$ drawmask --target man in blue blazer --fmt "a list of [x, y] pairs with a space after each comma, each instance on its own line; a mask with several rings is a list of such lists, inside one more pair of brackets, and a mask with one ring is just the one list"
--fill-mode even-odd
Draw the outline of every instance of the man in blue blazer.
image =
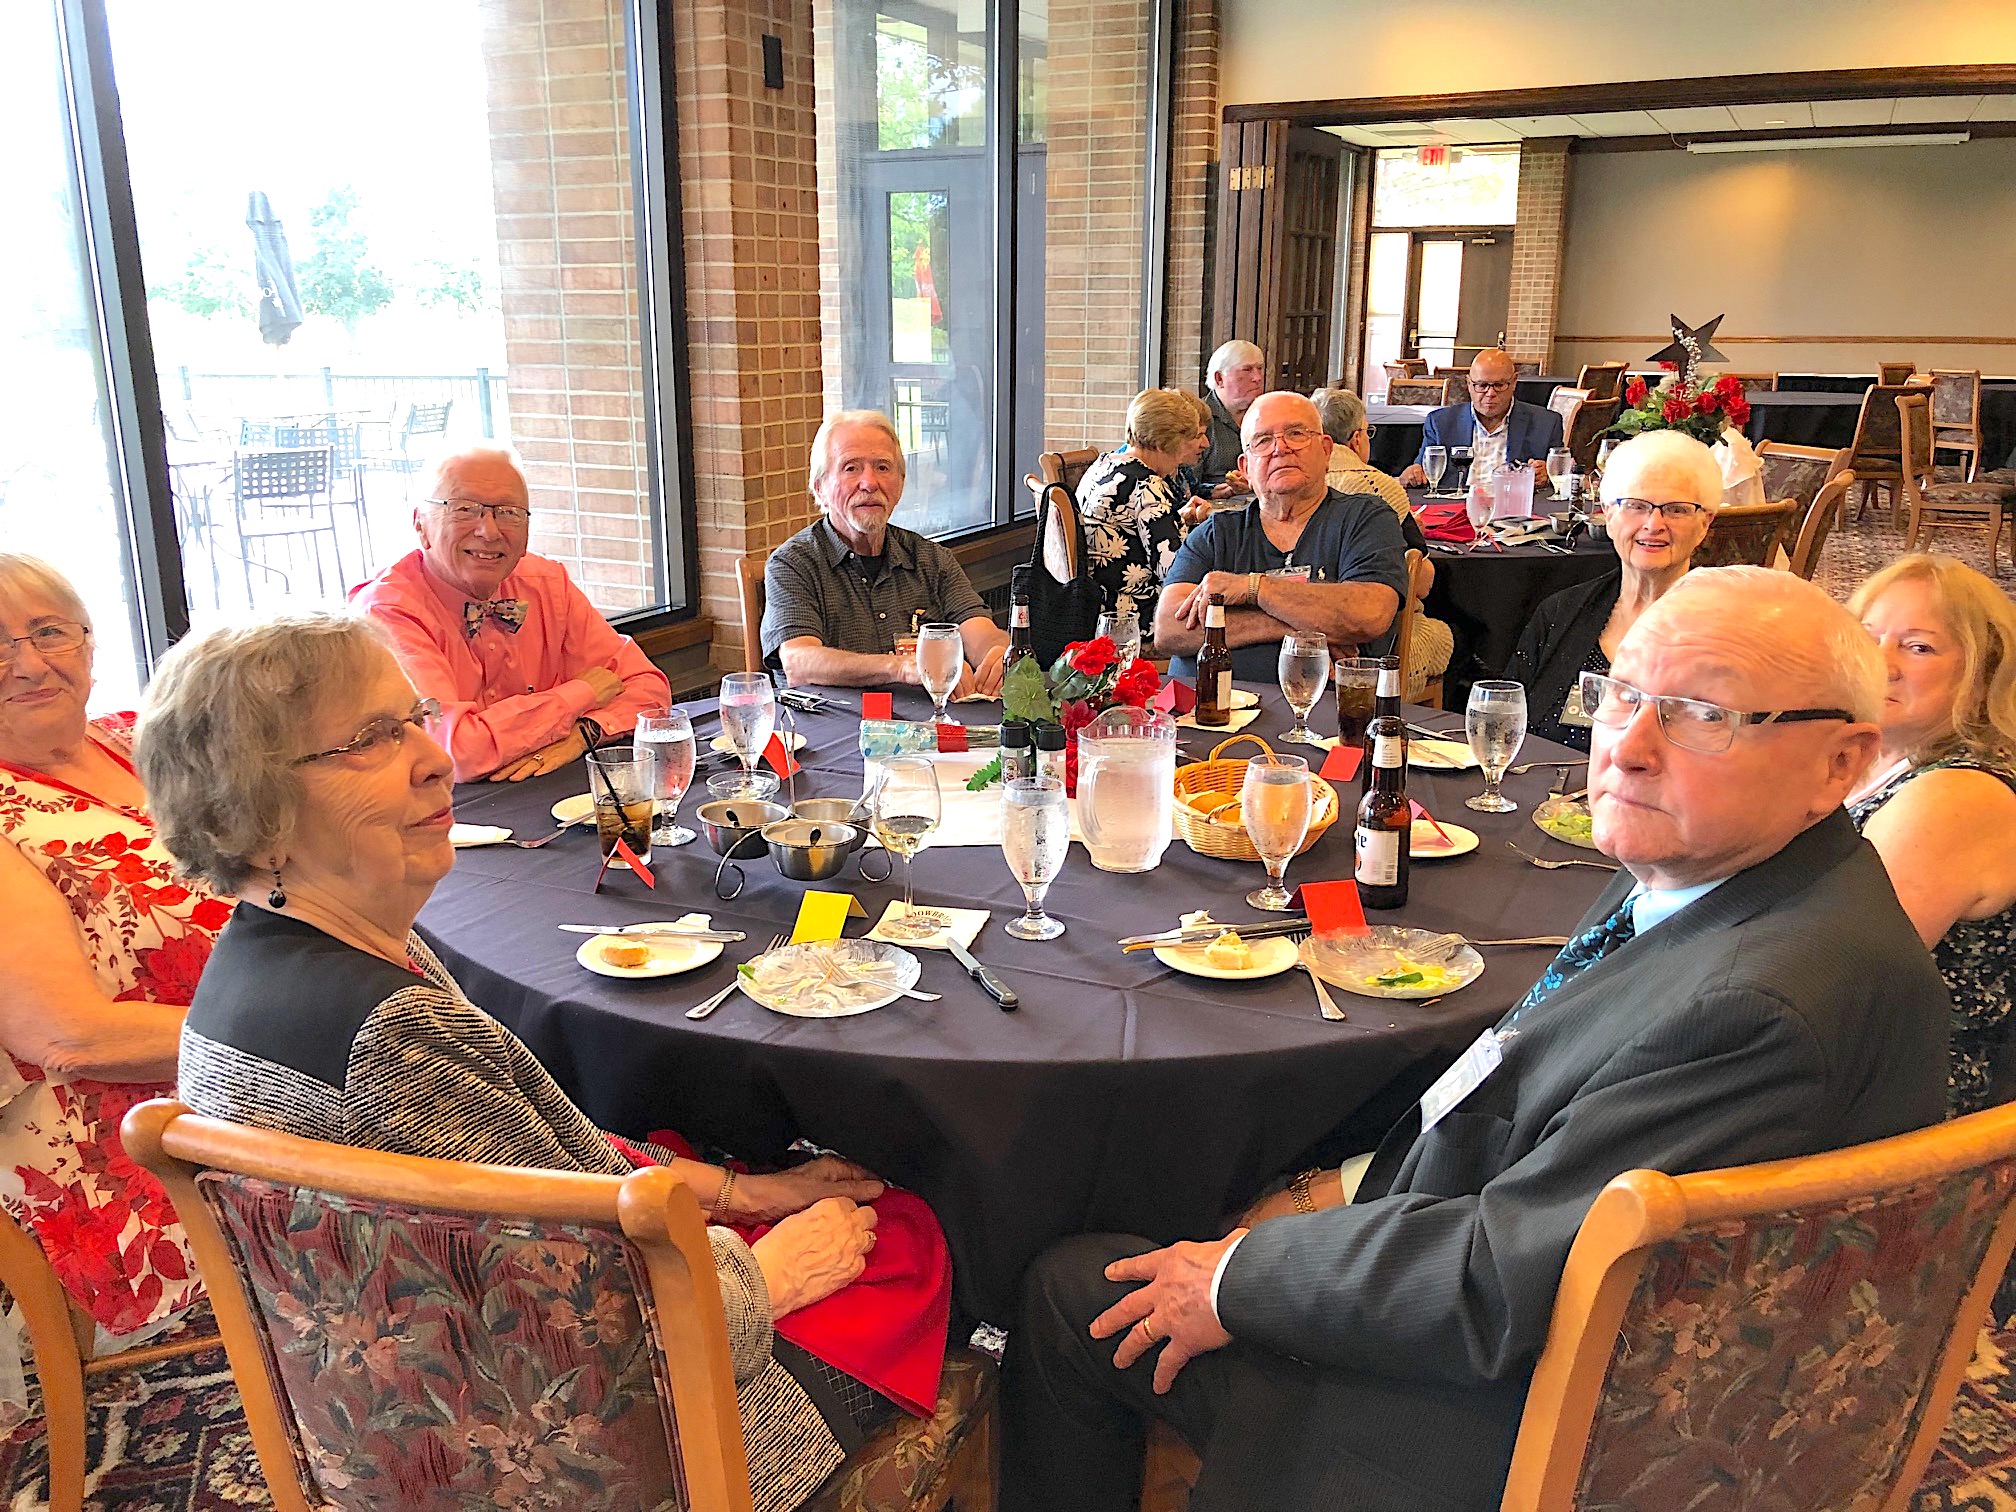
[[1597, 1192], [1627, 1168], [1679, 1174], [1842, 1148], [1938, 1122], [1945, 1107], [1947, 992], [1876, 857], [1840, 807], [1876, 750], [1883, 667], [1852, 617], [1812, 584], [1762, 568], [1691, 572], [1637, 621], [1591, 689], [1593, 838], [1624, 866], [1540, 981], [1388, 1135], [1349, 1201], [1335, 1171], [1308, 1172], [1248, 1210], [1224, 1238], [1159, 1247], [1151, 1238], [1105, 1234], [1062, 1241], [1031, 1267], [1004, 1374], [1003, 1512], [1125, 1512], [1138, 1504], [1145, 1421], [1160, 1416], [1202, 1455], [1192, 1512], [1496, 1512], [1568, 1251]]
[[[1486, 461], [1494, 468], [1508, 463], [1532, 465], [1538, 482], [1545, 480], [1545, 461], [1549, 450], [1564, 445], [1562, 417], [1552, 409], [1516, 401], [1516, 366], [1507, 352], [1490, 347], [1479, 353], [1469, 369], [1470, 402], [1438, 408], [1428, 415], [1423, 423], [1422, 446], [1471, 447], [1473, 476]], [[1428, 482], [1417, 453], [1417, 460], [1399, 475], [1404, 486], [1419, 486]]]

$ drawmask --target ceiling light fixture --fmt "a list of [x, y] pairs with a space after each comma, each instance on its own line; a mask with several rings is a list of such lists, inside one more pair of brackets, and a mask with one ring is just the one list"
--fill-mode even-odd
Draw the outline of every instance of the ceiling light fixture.
[[1971, 140], [1970, 132], [1961, 131], [1859, 136], [1826, 136], [1689, 142], [1685, 149], [1691, 154], [1709, 154], [1843, 148], [1962, 144]]

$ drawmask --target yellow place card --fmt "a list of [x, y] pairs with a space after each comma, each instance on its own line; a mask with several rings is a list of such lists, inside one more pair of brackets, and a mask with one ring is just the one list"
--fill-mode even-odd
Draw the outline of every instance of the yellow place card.
[[840, 938], [849, 917], [866, 918], [865, 910], [853, 894], [806, 890], [789, 943], [794, 944], [824, 942]]

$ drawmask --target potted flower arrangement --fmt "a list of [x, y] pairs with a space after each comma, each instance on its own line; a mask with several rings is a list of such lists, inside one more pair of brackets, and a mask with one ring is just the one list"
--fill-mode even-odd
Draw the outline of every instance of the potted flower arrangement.
[[1726, 424], [1742, 429], [1751, 413], [1739, 379], [1726, 374], [1705, 385], [1694, 377], [1677, 372], [1654, 388], [1638, 377], [1630, 378], [1624, 389], [1624, 406], [1615, 423], [1603, 434], [1621, 439], [1658, 429], [1677, 429], [1712, 447], [1721, 442]]
[[[1067, 793], [1075, 797], [1078, 771], [1077, 734], [1103, 710], [1117, 705], [1145, 709], [1160, 690], [1162, 679], [1152, 663], [1139, 657], [1123, 668], [1114, 642], [1106, 636], [1088, 641], [1069, 643], [1046, 672], [1033, 657], [1022, 660], [1008, 673], [1003, 683], [1004, 714], [1007, 719], [1062, 726], [1065, 732], [1065, 781]], [[998, 761], [978, 772], [968, 786], [983, 786], [1000, 776]]]

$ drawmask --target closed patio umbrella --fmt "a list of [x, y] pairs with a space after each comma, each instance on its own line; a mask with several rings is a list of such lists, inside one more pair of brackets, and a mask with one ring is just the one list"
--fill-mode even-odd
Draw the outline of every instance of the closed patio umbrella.
[[302, 322], [304, 312], [282, 222], [275, 215], [265, 192], [250, 192], [246, 223], [252, 232], [256, 277], [261, 295], [257, 318], [263, 340], [274, 346], [285, 344]]

